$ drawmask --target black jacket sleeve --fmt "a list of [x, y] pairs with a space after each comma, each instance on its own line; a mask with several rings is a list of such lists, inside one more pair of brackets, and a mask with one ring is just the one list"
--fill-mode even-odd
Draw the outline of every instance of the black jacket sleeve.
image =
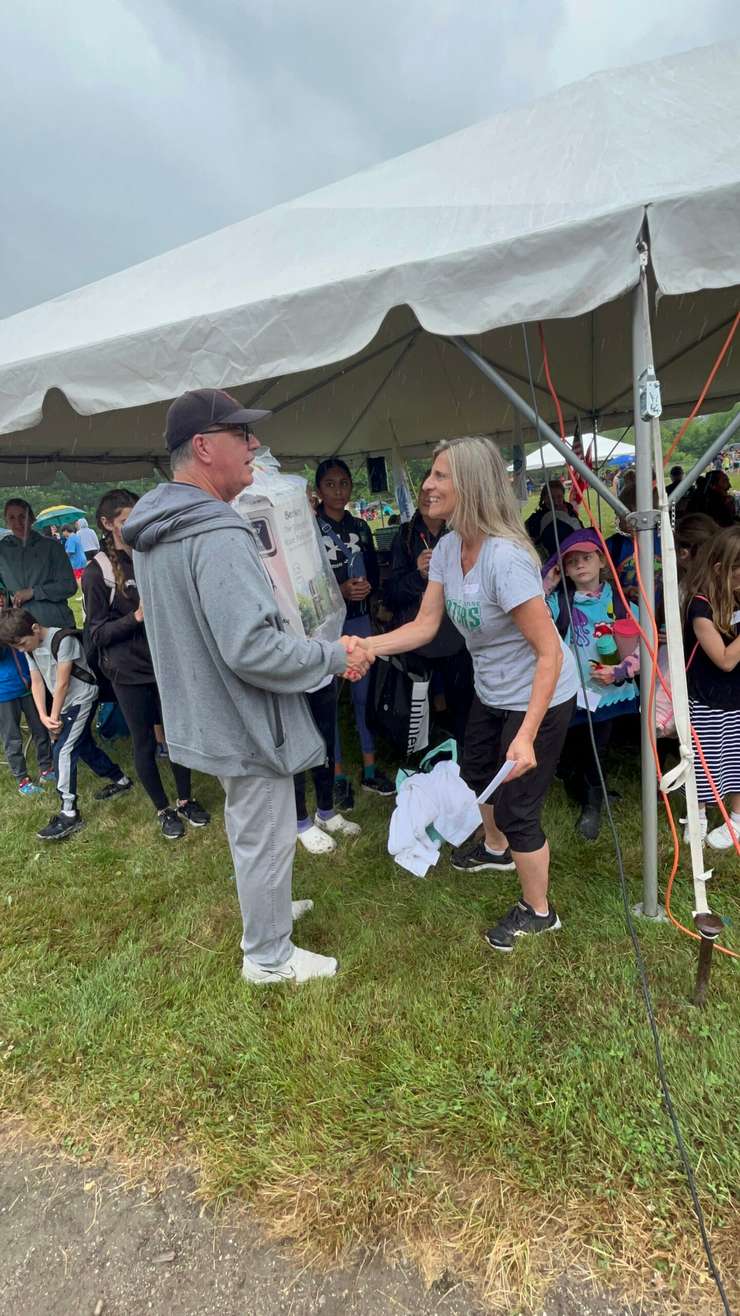
[[391, 548], [390, 574], [384, 585], [384, 599], [387, 607], [395, 614], [419, 606], [427, 583], [417, 569], [413, 538], [409, 539], [405, 531], [399, 531], [393, 541]]
[[380, 579], [380, 573], [378, 560], [372, 533], [370, 529], [365, 522], [359, 521], [358, 523], [362, 528], [360, 535], [360, 539], [366, 571], [366, 577], [373, 591], [377, 590]]
[[83, 573], [82, 587], [85, 606], [86, 626], [91, 643], [101, 650], [126, 641], [143, 628], [143, 622], [139, 622], [135, 616], [136, 602], [126, 600], [127, 611], [122, 615], [117, 606], [121, 598], [117, 592], [111, 605], [110, 590], [97, 563], [91, 562]]

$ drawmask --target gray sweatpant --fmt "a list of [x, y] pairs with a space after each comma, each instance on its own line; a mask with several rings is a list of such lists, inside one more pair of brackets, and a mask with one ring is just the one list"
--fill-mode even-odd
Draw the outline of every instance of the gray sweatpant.
[[39, 772], [46, 771], [52, 768], [52, 748], [50, 738], [40, 719], [31, 694], [0, 703], [0, 736], [10, 768], [19, 781], [29, 774], [23, 749], [23, 739], [21, 725], [21, 714], [25, 714], [26, 720], [34, 742]]
[[291, 903], [292, 893], [292, 874], [297, 836], [296, 808], [292, 776], [275, 778], [248, 776], [221, 779], [225, 795], [225, 827], [232, 857], [243, 924], [242, 951], [255, 963], [265, 968], [274, 968], [286, 962], [293, 952]]

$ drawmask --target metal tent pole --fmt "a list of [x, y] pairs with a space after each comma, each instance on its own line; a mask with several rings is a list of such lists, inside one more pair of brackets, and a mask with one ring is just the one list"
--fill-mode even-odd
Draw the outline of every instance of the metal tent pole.
[[626, 517], [629, 511], [622, 502], [582, 459], [577, 456], [560, 437], [527, 403], [502, 375], [461, 336], [452, 336], [449, 340], [488, 378], [511, 403], [516, 413], [522, 416], [536, 431], [544, 442], [551, 442], [565, 460], [612, 508], [619, 517]]
[[[632, 350], [633, 360], [633, 398], [636, 465], [636, 509], [632, 520], [636, 528], [640, 570], [646, 598], [640, 598], [639, 612], [642, 630], [650, 638], [653, 633], [650, 614], [654, 612], [654, 532], [658, 517], [653, 507], [653, 475], [652, 442], [650, 418], [659, 402], [651, 386], [655, 380], [652, 349], [647, 282], [648, 250], [646, 244], [640, 243], [640, 279], [633, 296]], [[659, 918], [657, 832], [658, 800], [652, 742], [652, 732], [648, 693], [651, 688], [653, 661], [642, 638], [640, 644], [642, 840], [643, 864], [643, 900], [637, 911], [647, 918]]]

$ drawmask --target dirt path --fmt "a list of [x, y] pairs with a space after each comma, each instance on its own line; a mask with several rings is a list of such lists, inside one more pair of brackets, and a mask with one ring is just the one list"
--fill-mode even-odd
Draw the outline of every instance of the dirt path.
[[[193, 1316], [407, 1316], [482, 1316], [481, 1309], [464, 1285], [451, 1280], [426, 1289], [414, 1269], [392, 1267], [378, 1259], [330, 1274], [303, 1271], [276, 1247], [265, 1244], [248, 1224], [217, 1225], [192, 1198], [193, 1182], [185, 1175], [177, 1176], [163, 1193], [152, 1195], [140, 1188], [128, 1189], [111, 1172], [73, 1165], [41, 1152], [12, 1152], [5, 1148], [0, 1155], [0, 1313], [4, 1316]], [[563, 1282], [536, 1316], [635, 1316], [629, 1308], [582, 1292]]]

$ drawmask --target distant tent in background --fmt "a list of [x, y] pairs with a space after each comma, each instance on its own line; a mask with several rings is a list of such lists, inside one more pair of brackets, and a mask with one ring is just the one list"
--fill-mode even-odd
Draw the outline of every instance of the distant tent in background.
[[[609, 439], [602, 435], [598, 435], [594, 445], [594, 435], [586, 434], [581, 437], [587, 453], [593, 444], [593, 467], [597, 470], [609, 465], [625, 464], [635, 459], [635, 451], [633, 446], [623, 442]], [[528, 473], [535, 474], [544, 467], [548, 470], [565, 469], [566, 463], [563, 457], [552, 444], [546, 444], [541, 448], [534, 449], [527, 455], [526, 468]], [[514, 462], [508, 465], [509, 472], [514, 472]]]

